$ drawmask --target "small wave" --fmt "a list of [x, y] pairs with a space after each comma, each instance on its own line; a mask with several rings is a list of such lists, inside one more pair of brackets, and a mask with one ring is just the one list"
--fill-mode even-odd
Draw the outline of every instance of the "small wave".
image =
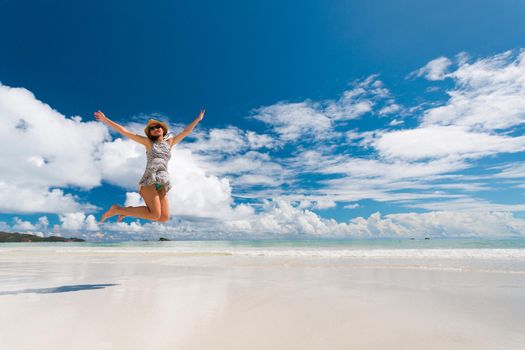
[[252, 248], [213, 248], [191, 247], [147, 248], [120, 248], [110, 247], [106, 248], [96, 247], [91, 248], [79, 247], [58, 248], [54, 247], [36, 247], [32, 248], [23, 248], [1, 249], [2, 253], [16, 252], [72, 254], [165, 254], [187, 256], [230, 256], [295, 257], [344, 258], [366, 258], [370, 259], [383, 258], [460, 259], [482, 259], [525, 260], [525, 249], [488, 248], [466, 249], [451, 248], [447, 249], [429, 249], [425, 248], [409, 249], [309, 249], [302, 248], [290, 249], [274, 248], [270, 249]]

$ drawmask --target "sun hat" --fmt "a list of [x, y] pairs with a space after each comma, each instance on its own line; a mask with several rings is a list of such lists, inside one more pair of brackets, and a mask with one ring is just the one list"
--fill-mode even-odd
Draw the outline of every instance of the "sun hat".
[[147, 124], [144, 130], [145, 134], [148, 135], [148, 133], [150, 125], [154, 124], [158, 124], [162, 127], [164, 131], [164, 135], [166, 135], [167, 134], [169, 129], [166, 123], [154, 119], [150, 119]]

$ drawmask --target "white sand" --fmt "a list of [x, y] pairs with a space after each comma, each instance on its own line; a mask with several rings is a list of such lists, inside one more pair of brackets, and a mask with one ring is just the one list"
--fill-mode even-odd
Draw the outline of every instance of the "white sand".
[[[390, 268], [355, 259], [327, 259], [294, 257], [176, 256], [168, 254], [93, 254], [34, 252], [30, 254], [26, 251], [0, 254], [0, 349], [25, 349], [230, 349], [521, 349], [525, 349], [525, 273], [511, 273], [419, 269], [414, 266], [396, 267], [397, 261], [390, 260]], [[76, 287], [74, 291], [44, 293], [46, 288], [101, 284], [117, 284], [98, 289]]]

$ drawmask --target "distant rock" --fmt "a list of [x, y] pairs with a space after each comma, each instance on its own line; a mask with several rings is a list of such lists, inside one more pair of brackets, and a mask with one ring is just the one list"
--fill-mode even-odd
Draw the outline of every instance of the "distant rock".
[[159, 241], [171, 241], [169, 239], [162, 237], [161, 238], [160, 236]]
[[83, 239], [71, 237], [72, 238], [66, 238], [57, 236], [41, 237], [35, 235], [22, 233], [12, 233], [0, 231], [0, 243], [9, 242], [85, 242], [85, 240]]

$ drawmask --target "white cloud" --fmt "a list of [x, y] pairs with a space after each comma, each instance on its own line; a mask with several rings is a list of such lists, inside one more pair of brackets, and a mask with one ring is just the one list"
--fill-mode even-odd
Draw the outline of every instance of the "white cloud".
[[94, 231], [99, 230], [99, 228], [95, 218], [93, 215], [86, 216], [85, 213], [79, 212], [69, 213], [63, 215], [59, 215], [59, 219], [61, 222], [61, 229], [65, 230], [84, 231]]
[[[362, 158], [318, 152], [311, 152], [304, 167], [313, 172], [328, 174], [340, 174], [344, 176], [338, 179], [320, 180], [325, 186], [319, 194], [331, 195], [334, 200], [371, 198], [377, 200], [414, 200], [413, 206], [429, 210], [447, 209], [436, 202], [431, 204], [415, 201], [419, 195], [424, 195], [447, 198], [451, 192], [489, 190], [493, 187], [485, 183], [472, 184], [434, 183], [430, 177], [466, 170], [478, 164], [474, 163], [484, 157], [525, 151], [525, 137], [518, 134], [511, 128], [522, 124], [525, 116], [525, 55], [523, 51], [514, 56], [511, 51], [469, 63], [465, 53], [456, 57], [457, 68], [450, 71], [451, 61], [442, 58], [429, 63], [423, 71], [433, 79], [448, 77], [456, 84], [448, 93], [451, 97], [442, 105], [425, 104], [407, 109], [408, 113], [421, 113], [420, 124], [414, 128], [397, 130], [373, 130], [365, 132], [347, 131], [348, 141], [352, 145], [376, 151]], [[525, 172], [518, 165], [505, 168], [497, 177], [516, 178]], [[523, 210], [519, 205], [509, 206], [487, 203], [484, 208], [518, 211]], [[306, 157], [299, 157], [297, 168]], [[433, 189], [440, 189], [431, 193], [421, 191]], [[417, 193], [400, 191], [418, 189]], [[443, 178], [444, 181], [456, 181], [452, 178]], [[469, 208], [466, 202], [463, 208]]]
[[0, 211], [6, 213], [62, 213], [79, 211], [95, 211], [98, 207], [88, 203], [81, 203], [76, 195], [69, 194], [65, 194], [63, 190], [57, 188], [51, 189], [44, 187], [36, 186], [29, 184], [24, 186], [0, 181]]
[[447, 71], [449, 67], [452, 63], [452, 61], [446, 57], [439, 57], [429, 62], [423, 67], [416, 71], [409, 74], [409, 77], [416, 76], [423, 76], [432, 81], [438, 80], [442, 80], [447, 77]]
[[99, 146], [99, 164], [101, 175], [106, 182], [128, 189], [137, 189], [138, 183], [145, 170], [146, 164], [146, 151], [145, 147], [129, 139], [118, 138], [111, 142], [105, 142]]
[[525, 178], [525, 162], [520, 161], [509, 164], [506, 164], [502, 166], [496, 167], [491, 168], [500, 170], [498, 173], [490, 175], [492, 176], [502, 178]]
[[399, 125], [404, 124], [404, 121], [402, 120], [394, 119], [388, 124], [391, 126], [395, 126]]
[[435, 125], [458, 125], [468, 127], [477, 130], [500, 130], [525, 123], [525, 100], [523, 96], [525, 92], [525, 52], [521, 51], [518, 55], [514, 56], [510, 50], [501, 54], [478, 60], [472, 63], [463, 62], [456, 70], [447, 75], [455, 81], [455, 88], [448, 92], [450, 99], [445, 105], [427, 110], [423, 115], [422, 126]]
[[434, 201], [426, 201], [419, 203], [407, 204], [406, 207], [415, 207], [425, 209], [431, 211], [446, 211], [469, 212], [485, 212], [489, 211], [500, 212], [525, 212], [525, 204], [501, 204], [495, 203], [485, 200], [473, 198], [458, 198], [456, 199]]
[[[172, 148], [172, 158], [168, 165], [172, 187], [168, 194], [168, 198], [170, 205], [170, 212], [175, 215], [180, 216], [207, 218], [226, 218], [235, 217], [253, 209], [243, 206], [235, 206], [231, 193], [232, 189], [228, 179], [208, 174], [190, 150], [182, 147]], [[145, 205], [138, 192], [127, 192], [124, 206], [140, 206]], [[120, 164], [120, 172], [132, 171], [130, 167], [132, 162]], [[129, 186], [136, 189], [140, 176], [137, 176], [134, 180], [130, 180]], [[145, 164], [142, 164], [141, 169], [145, 169]]]
[[95, 209], [92, 205], [80, 203], [77, 198], [54, 187], [76, 186], [86, 190], [100, 184], [101, 178], [96, 161], [97, 147], [109, 136], [106, 128], [97, 122], [82, 122], [80, 117], [67, 118], [49, 106], [36, 99], [32, 93], [23, 88], [13, 88], [0, 84], [0, 118], [3, 126], [0, 130], [0, 187], [0, 210], [4, 212], [59, 212], [64, 210]]
[[[271, 237], [305, 235], [309, 236], [366, 238], [373, 237], [453, 237], [464, 236], [468, 237], [525, 236], [525, 220], [514, 217], [511, 212], [482, 210], [460, 212], [449, 206], [447, 210], [424, 213], [409, 213], [381, 215], [378, 211], [367, 218], [361, 217], [354, 218], [346, 222], [338, 222], [332, 219], [326, 219], [303, 207], [310, 206], [312, 202], [305, 201], [295, 206], [286, 199], [278, 198], [271, 201], [263, 200], [260, 212], [247, 211], [237, 218], [220, 219], [203, 221], [187, 221], [182, 218], [177, 219], [176, 225], [148, 222], [141, 224], [138, 220], [128, 223], [105, 222], [104, 227], [105, 235], [94, 229], [86, 234], [87, 239], [117, 239], [124, 236], [133, 239], [152, 239], [157, 240], [159, 236], [171, 237], [214, 238], [229, 238], [240, 237], [247, 238], [259, 236]], [[69, 230], [80, 230], [89, 220], [80, 213], [76, 215], [69, 215], [63, 218], [63, 226]], [[18, 220], [17, 224], [30, 230], [35, 228], [31, 223]]]
[[[309, 100], [293, 103], [281, 102], [255, 110], [255, 114], [249, 117], [263, 122], [271, 126], [281, 139], [287, 142], [306, 141], [311, 140], [316, 141], [336, 138], [343, 136], [332, 129], [335, 123], [359, 118], [365, 114], [372, 111], [377, 102], [391, 97], [389, 90], [384, 87], [382, 82], [377, 79], [377, 75], [372, 75], [363, 81], [355, 81], [351, 90], [344, 91], [338, 100], [327, 100], [316, 102]], [[392, 103], [390, 109], [396, 109]]]
[[35, 225], [28, 221], [25, 221], [16, 216], [13, 218], [14, 223], [12, 227], [13, 230], [24, 231], [33, 230], [35, 229]]
[[[302, 209], [299, 205], [294, 207], [290, 202], [282, 199], [275, 199], [271, 201], [263, 200], [263, 207], [260, 213], [247, 216], [243, 219], [209, 222], [198, 230], [193, 232], [193, 237], [212, 237], [214, 232], [222, 232], [225, 237], [237, 237], [306, 235], [313, 236], [363, 238], [376, 237], [454, 237], [463, 236], [468, 237], [525, 236], [525, 220], [516, 218], [509, 212], [479, 211], [473, 212], [440, 211], [425, 213], [413, 213], [391, 214], [382, 216], [378, 211], [367, 218], [358, 217], [346, 222], [337, 222], [332, 219], [324, 219], [308, 209]], [[176, 237], [178, 233], [174, 227], [165, 226], [164, 234]], [[148, 231], [153, 229], [149, 226]]]
[[[32, 93], [22, 88], [13, 88], [0, 84], [0, 112], [3, 128], [0, 128], [0, 139], [2, 143], [0, 150], [0, 168], [4, 181], [8, 181], [18, 184], [28, 184], [46, 186], [77, 186], [87, 189], [100, 184], [101, 178], [98, 170], [95, 165], [97, 147], [108, 137], [107, 129], [98, 122], [82, 122], [80, 117], [67, 118], [49, 106], [36, 99]], [[16, 148], [16, 152], [11, 151]]]
[[336, 202], [330, 199], [328, 200], [317, 200], [315, 203], [314, 208], [317, 209], [326, 209], [336, 207]]
[[324, 134], [331, 129], [331, 119], [318, 110], [317, 105], [309, 101], [296, 103], [280, 103], [265, 107], [259, 109], [253, 118], [272, 126], [275, 132], [279, 134], [281, 138], [286, 141], [294, 141], [304, 136], [316, 138], [322, 138]]
[[48, 229], [49, 224], [49, 220], [46, 215], [41, 217], [39, 217], [37, 222], [35, 226], [37, 226], [35, 227], [44, 231], [47, 231]]
[[[395, 103], [392, 103], [380, 109], [378, 113], [380, 115], [386, 115], [401, 111], [401, 106]], [[392, 124], [393, 120], [391, 123]]]
[[[101, 185], [102, 180], [129, 190], [137, 190], [138, 182], [145, 169], [146, 157], [144, 147], [128, 139], [118, 138], [110, 142], [109, 128], [97, 121], [82, 122], [80, 117], [67, 118], [49, 106], [36, 99], [32, 93], [22, 88], [11, 88], [0, 84], [0, 114], [3, 126], [0, 131], [0, 169], [2, 176], [0, 183], [0, 208], [1, 212], [24, 213], [44, 212], [61, 214], [62, 229], [95, 229], [97, 225], [85, 214], [101, 208], [88, 203], [82, 203], [76, 195], [66, 193], [58, 187], [77, 186], [86, 190]], [[172, 150], [172, 159], [169, 166], [173, 188], [169, 193], [172, 212], [195, 217], [234, 217], [249, 209], [243, 206], [234, 207], [229, 180], [208, 174], [188, 149], [176, 147]], [[222, 154], [230, 152], [234, 153], [249, 147], [272, 146], [276, 144], [271, 137], [254, 133], [247, 134], [234, 127], [223, 129], [212, 129], [207, 136], [207, 142], [192, 145], [196, 150], [209, 152], [217, 150]], [[265, 173], [244, 174], [243, 182], [259, 182], [270, 184], [271, 177], [264, 178]], [[142, 126], [133, 122], [125, 126], [142, 135]], [[278, 169], [262, 157], [259, 165], [265, 165], [275, 173]], [[204, 144], [207, 148], [199, 150]]]
[[345, 205], [344, 208], [348, 209], [352, 209], [360, 207], [361, 206], [357, 203], [350, 203], [352, 204]]
[[460, 126], [429, 126], [409, 129], [387, 132], [381, 135], [373, 141], [373, 145], [381, 155], [390, 158], [400, 158], [410, 160], [415, 160], [427, 158], [440, 158], [449, 156], [453, 156], [465, 158], [477, 158], [494, 154], [508, 152], [517, 152], [525, 150], [525, 137], [510, 137], [502, 135], [469, 131]]

